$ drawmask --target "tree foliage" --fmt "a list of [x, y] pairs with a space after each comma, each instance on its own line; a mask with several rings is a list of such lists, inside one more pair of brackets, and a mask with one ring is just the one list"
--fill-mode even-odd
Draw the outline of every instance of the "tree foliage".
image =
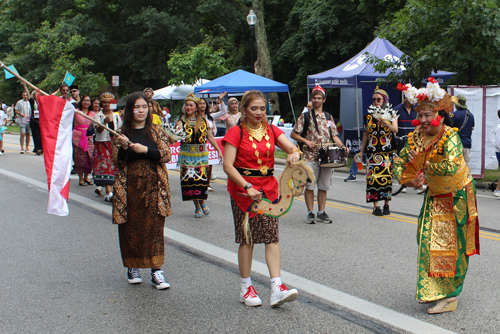
[[[413, 79], [417, 81], [427, 77], [432, 71], [443, 70], [455, 72], [454, 82], [461, 84], [498, 84], [500, 73], [500, 7], [498, 1], [490, 0], [474, 0], [452, 1], [445, 2], [437, 0], [409, 0], [404, 8], [396, 12], [392, 20], [383, 23], [380, 28], [380, 35], [390, 40], [406, 54], [401, 63], [407, 70], [399, 76], [394, 76], [393, 80], [400, 79], [406, 81]], [[380, 63], [382, 69], [384, 64]]]

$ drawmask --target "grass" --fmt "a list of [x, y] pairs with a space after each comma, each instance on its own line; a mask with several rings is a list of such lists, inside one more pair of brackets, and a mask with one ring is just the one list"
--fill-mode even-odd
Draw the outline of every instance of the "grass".
[[20, 133], [19, 126], [10, 126], [12, 125], [6, 127], [9, 128], [5, 131], [7, 131], [13, 132]]

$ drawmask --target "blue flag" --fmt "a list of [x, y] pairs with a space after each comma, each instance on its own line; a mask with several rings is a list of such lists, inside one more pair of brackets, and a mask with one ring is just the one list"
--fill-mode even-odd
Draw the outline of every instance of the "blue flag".
[[64, 79], [64, 83], [65, 83], [70, 86], [70, 84], [71, 86], [74, 80], [76, 78], [67, 71]]
[[[5, 75], [5, 79], [9, 79], [15, 77], [15, 76], [6, 70], [4, 68]], [[17, 74], [19, 74], [17, 70], [14, 65], [10, 65], [9, 67], [8, 65], [8, 68]]]

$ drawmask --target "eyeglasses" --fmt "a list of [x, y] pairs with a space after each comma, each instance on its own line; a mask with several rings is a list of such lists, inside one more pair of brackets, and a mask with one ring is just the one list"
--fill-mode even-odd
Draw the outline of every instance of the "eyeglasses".
[[383, 100], [383, 98], [373, 98], [373, 102], [382, 102]]
[[63, 90], [65, 89], [61, 90], [61, 92], [68, 92], [68, 90]]

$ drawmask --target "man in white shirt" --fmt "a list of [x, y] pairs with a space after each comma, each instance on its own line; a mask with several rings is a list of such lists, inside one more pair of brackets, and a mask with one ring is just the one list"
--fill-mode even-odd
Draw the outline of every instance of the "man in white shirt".
[[[21, 149], [20, 153], [23, 154], [26, 152], [29, 152], [29, 147], [31, 136], [31, 130], [29, 124], [32, 112], [31, 111], [31, 107], [29, 103], [29, 96], [27, 91], [24, 91], [22, 95], [23, 99], [18, 101], [15, 107], [15, 112], [17, 116], [17, 122], [19, 125], [21, 135], [20, 138]], [[26, 143], [26, 148], [24, 147], [24, 143]]]

